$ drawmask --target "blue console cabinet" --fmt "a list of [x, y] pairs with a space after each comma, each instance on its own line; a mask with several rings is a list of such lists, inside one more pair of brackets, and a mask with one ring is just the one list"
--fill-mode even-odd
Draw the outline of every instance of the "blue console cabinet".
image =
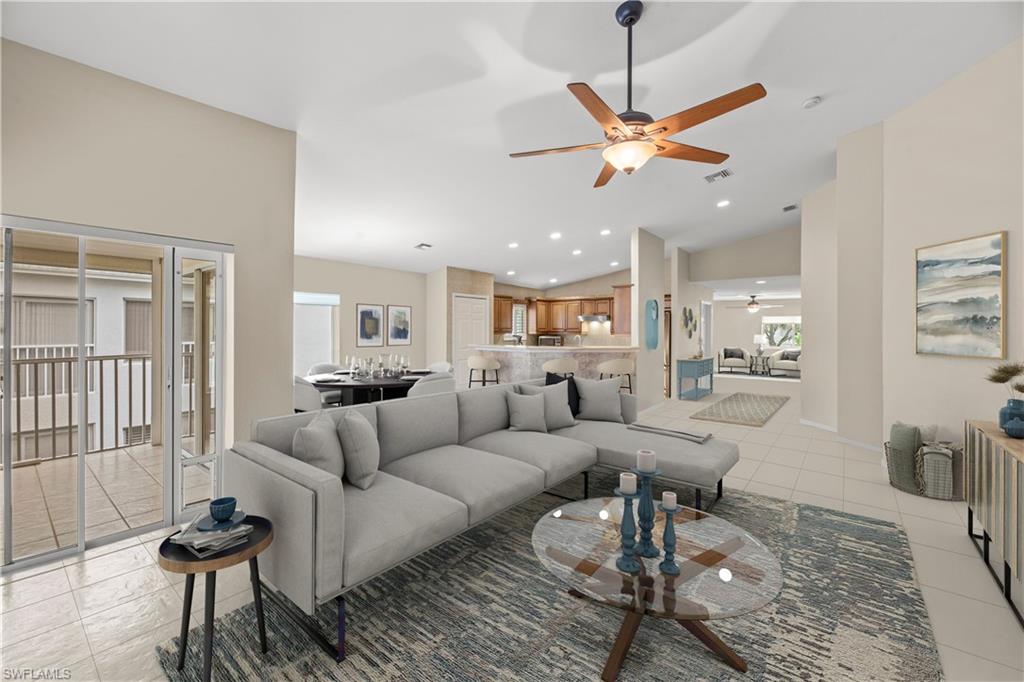
[[[696, 400], [713, 392], [714, 357], [699, 359], [677, 359], [677, 395], [679, 399]], [[684, 379], [692, 379], [694, 385], [689, 390], [683, 391]], [[707, 377], [707, 386], [701, 386], [701, 380]]]

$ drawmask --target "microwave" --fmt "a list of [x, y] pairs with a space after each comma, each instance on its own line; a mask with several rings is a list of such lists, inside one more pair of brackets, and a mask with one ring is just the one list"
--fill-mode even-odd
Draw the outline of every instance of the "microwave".
[[538, 338], [538, 346], [562, 346], [562, 337], [555, 335], [540, 335]]

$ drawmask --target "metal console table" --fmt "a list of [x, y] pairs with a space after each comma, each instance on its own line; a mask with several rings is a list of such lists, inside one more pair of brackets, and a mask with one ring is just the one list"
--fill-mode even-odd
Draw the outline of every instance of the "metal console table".
[[[714, 357], [698, 359], [677, 359], [677, 395], [679, 399], [696, 400], [713, 392]], [[684, 379], [693, 379], [693, 387], [685, 391], [683, 389]], [[701, 386], [702, 378], [707, 378], [707, 386]]]

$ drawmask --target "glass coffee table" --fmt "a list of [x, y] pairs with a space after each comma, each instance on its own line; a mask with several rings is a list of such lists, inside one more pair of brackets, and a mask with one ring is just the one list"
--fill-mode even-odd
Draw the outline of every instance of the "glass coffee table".
[[[661, 573], [657, 565], [664, 557], [638, 558], [642, 571], [636, 576], [618, 570], [615, 563], [620, 554], [620, 526], [623, 504], [621, 497], [595, 498], [565, 504], [545, 514], [536, 524], [532, 538], [534, 550], [544, 567], [568, 585], [570, 594], [624, 610], [625, 617], [602, 674], [602, 680], [615, 680], [644, 615], [675, 620], [735, 669], [746, 673], [747, 663], [705, 625], [706, 621], [748, 614], [770, 603], [781, 591], [783, 579], [779, 561], [762, 543], [742, 529], [721, 518], [690, 508], [683, 508], [673, 517], [676, 539], [675, 558], [681, 572], [676, 577]], [[655, 544], [661, 547], [665, 521], [664, 514], [657, 512], [653, 534]]]

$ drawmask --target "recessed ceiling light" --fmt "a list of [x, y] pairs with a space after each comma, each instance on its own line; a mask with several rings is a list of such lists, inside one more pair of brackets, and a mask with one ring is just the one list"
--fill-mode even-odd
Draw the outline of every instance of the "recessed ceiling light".
[[600, 231], [600, 235], [603, 236], [607, 236], [611, 234], [611, 230], [609, 229], [604, 229]]
[[803, 101], [802, 108], [807, 109], [811, 109], [817, 106], [822, 103], [824, 98], [821, 96], [813, 96]]
[[516, 273], [516, 271], [512, 270], [510, 270], [506, 272], [507, 277], [508, 276], [514, 276]]
[[582, 250], [580, 249], [575, 249], [571, 252], [573, 256], [577, 256], [582, 254]]
[[549, 278], [549, 283], [551, 283], [553, 284], [558, 282], [558, 279], [556, 278], [551, 278], [550, 280]]
[[762, 285], [767, 283], [766, 280], [757, 280], [756, 279], [755, 284]]
[[549, 237], [553, 240], [557, 240], [562, 238], [562, 234], [559, 232], [554, 232], [549, 235]]
[[721, 200], [717, 202], [716, 206], [719, 208], [724, 208], [730, 205], [730, 200], [726, 199], [725, 200]]
[[617, 267], [619, 266], [619, 262], [617, 261], [612, 261], [609, 265], [612, 267]]
[[508, 248], [513, 249], [518, 248], [519, 244], [516, 242], [512, 242], [508, 244]]

